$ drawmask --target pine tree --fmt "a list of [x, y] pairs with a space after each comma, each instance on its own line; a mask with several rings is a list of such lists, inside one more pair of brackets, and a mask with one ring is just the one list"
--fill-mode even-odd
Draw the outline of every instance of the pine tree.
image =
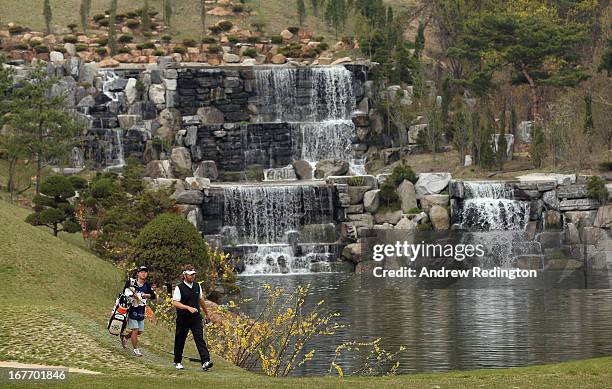
[[171, 26], [171, 21], [173, 14], [172, 0], [164, 0], [163, 8], [163, 12], [164, 22], [167, 26]]
[[52, 11], [51, 7], [50, 2], [49, 0], [44, 0], [43, 7], [43, 13], [45, 21], [46, 30], [46, 34], [49, 35], [52, 33], [51, 22], [52, 24]]
[[348, 5], [346, 0], [331, 0], [327, 2], [325, 13], [325, 19], [328, 24], [333, 27], [335, 31], [335, 36], [337, 40], [339, 31], [343, 30], [345, 26], [348, 15]]
[[149, 2], [148, 0], [144, 0], [144, 6], [142, 10], [141, 16], [142, 26], [142, 31], [149, 31], [151, 27], [150, 15], [149, 14]]
[[304, 0], [296, 0], [297, 12], [300, 27], [301, 25], [302, 27], [305, 18], [306, 16], [306, 9], [305, 5]]
[[420, 58], [423, 48], [424, 50], [425, 42], [425, 38], [424, 34], [425, 26], [423, 22], [419, 22], [419, 26], [418, 27], [414, 45], [414, 55], [416, 58]]
[[116, 22], [117, 4], [117, 0], [111, 0], [110, 17], [109, 31], [108, 38], [108, 44], [110, 51], [111, 55], [115, 55], [117, 51], [117, 41]]
[[496, 154], [496, 159], [500, 170], [503, 170], [503, 166], [506, 159], [508, 155], [507, 151], [508, 145], [507, 141], [506, 136], [505, 126], [502, 126], [500, 133], [498, 136], [496, 148], [497, 153]]
[[75, 189], [69, 179], [63, 176], [51, 176], [45, 179], [41, 187], [41, 194], [37, 194], [33, 200], [35, 213], [29, 215], [26, 219], [27, 222], [35, 226], [45, 226], [52, 229], [54, 236], [58, 236], [59, 232], [64, 231], [70, 233], [74, 233], [80, 231], [80, 226], [75, 219], [74, 210], [74, 206], [70, 204], [69, 199], [75, 195]]
[[583, 130], [585, 135], [590, 138], [593, 134], [594, 126], [592, 110], [592, 98], [590, 94], [588, 94], [584, 97], [585, 107], [585, 117]]
[[532, 142], [531, 140], [530, 150], [531, 158], [536, 168], [540, 168], [544, 162], [546, 150], [545, 139], [544, 131], [542, 125], [538, 121], [533, 127]]
[[318, 17], [319, 15], [319, 7], [323, 0], [310, 0], [312, 11], [314, 16]]
[[8, 123], [11, 127], [20, 129], [22, 137], [27, 143], [28, 158], [36, 162], [36, 194], [40, 192], [42, 169], [52, 161], [64, 159], [70, 152], [74, 145], [74, 139], [81, 130], [81, 126], [74, 118], [73, 114], [67, 111], [65, 96], [49, 96], [49, 92], [58, 82], [58, 78], [49, 78], [46, 68], [41, 65], [31, 72], [28, 79], [21, 82], [21, 87], [13, 92], [13, 108]]

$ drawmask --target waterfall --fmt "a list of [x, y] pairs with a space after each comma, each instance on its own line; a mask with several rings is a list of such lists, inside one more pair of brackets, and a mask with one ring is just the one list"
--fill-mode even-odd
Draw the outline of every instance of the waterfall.
[[523, 230], [529, 220], [529, 203], [524, 201], [513, 200], [513, 190], [511, 186], [502, 182], [463, 182], [466, 197], [463, 203], [460, 213], [463, 228], [482, 230]]
[[112, 87], [114, 83], [119, 77], [114, 70], [110, 69], [99, 69], [98, 71], [102, 76], [102, 90], [103, 94], [107, 96], [110, 100], [115, 102], [119, 100], [119, 96], [120, 92], [115, 92], [111, 91]]
[[463, 184], [466, 198], [481, 198], [504, 199], [512, 199], [514, 194], [512, 186], [502, 182], [474, 182], [464, 181]]
[[256, 252], [245, 254], [243, 258], [245, 269], [242, 275], [273, 274], [284, 274], [307, 273], [310, 271], [310, 267], [309, 258], [305, 257], [296, 257], [293, 253], [292, 247], [288, 245], [258, 245]]
[[266, 112], [273, 116], [272, 121], [309, 121], [313, 122], [337, 119], [349, 119], [355, 107], [352, 86], [352, 73], [342, 66], [331, 66], [327, 67], [297, 68], [285, 67], [281, 68], [255, 69], [255, 75], [258, 99], [261, 111]]
[[123, 142], [123, 130], [119, 129], [112, 130], [108, 130], [114, 135], [114, 139], [112, 138], [108, 140], [107, 147], [105, 151], [106, 166], [105, 170], [109, 171], [115, 169], [120, 169], [125, 166], [125, 162]]
[[245, 266], [244, 274], [278, 274], [310, 272], [313, 266], [318, 270], [331, 268], [327, 263], [335, 257], [325, 247], [329, 243], [302, 245], [298, 243], [302, 227], [308, 225], [333, 223], [333, 195], [332, 188], [328, 186], [287, 185], [281, 186], [254, 186], [238, 185], [224, 188], [223, 224], [236, 246], [244, 249], [243, 259]]
[[351, 120], [330, 120], [321, 122], [296, 123], [294, 124], [298, 129], [301, 142], [301, 153], [300, 158], [309, 162], [314, 163], [321, 160], [332, 159], [352, 160], [353, 156], [353, 152], [351, 142], [355, 132], [355, 127]]
[[234, 226], [237, 231], [239, 242], [250, 244], [269, 244], [286, 242], [286, 233], [298, 230], [301, 225], [307, 224], [331, 222], [333, 215], [333, 202], [332, 189], [327, 186], [301, 186], [297, 185], [279, 186], [243, 186], [224, 187], [224, 226]]

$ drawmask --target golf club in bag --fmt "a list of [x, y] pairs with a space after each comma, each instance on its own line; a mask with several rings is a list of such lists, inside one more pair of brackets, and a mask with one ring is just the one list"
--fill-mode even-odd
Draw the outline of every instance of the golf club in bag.
[[127, 325], [128, 317], [128, 310], [129, 304], [128, 297], [124, 293], [123, 289], [117, 298], [109, 320], [108, 327], [107, 325], [108, 330], [111, 335], [119, 336], [124, 330]]

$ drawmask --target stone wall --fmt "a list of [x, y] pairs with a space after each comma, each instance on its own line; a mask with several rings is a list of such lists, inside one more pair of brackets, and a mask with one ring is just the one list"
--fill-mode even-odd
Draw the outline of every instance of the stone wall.
[[225, 124], [201, 124], [187, 127], [187, 131], [183, 142], [185, 146], [190, 148], [192, 160], [198, 162], [204, 159], [215, 161], [219, 170], [224, 171], [246, 171], [250, 165], [258, 165], [264, 168], [273, 168], [290, 165], [292, 161], [292, 155], [297, 143], [293, 135], [292, 128], [288, 123], [263, 123], [243, 124], [227, 123]]

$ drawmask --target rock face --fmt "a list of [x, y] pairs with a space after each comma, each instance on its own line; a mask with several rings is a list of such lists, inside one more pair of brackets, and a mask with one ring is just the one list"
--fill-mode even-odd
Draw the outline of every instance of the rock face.
[[223, 112], [218, 109], [214, 107], [202, 107], [197, 110], [197, 114], [200, 120], [204, 124], [219, 124], [224, 123], [225, 119]]
[[400, 199], [401, 203], [401, 208], [404, 212], [408, 212], [411, 209], [417, 207], [417, 201], [415, 189], [413, 183], [408, 180], [404, 180], [397, 189], [397, 193]]
[[206, 178], [194, 177], [187, 177], [185, 180], [186, 185], [186, 189], [197, 190], [202, 190], [209, 186], [210, 186], [210, 179]]
[[344, 175], [348, 173], [349, 169], [349, 163], [346, 161], [335, 159], [330, 160], [325, 160], [321, 161], [316, 164], [315, 177], [320, 179], [325, 178], [329, 176]]
[[281, 55], [280, 53], [275, 55], [271, 58], [271, 62], [274, 64], [283, 64], [286, 62], [286, 58], [282, 53]]
[[438, 205], [444, 207], [449, 206], [449, 195], [444, 195], [439, 194], [435, 195], [425, 195], [420, 198], [421, 204], [421, 208], [426, 211], [429, 211], [434, 205]]
[[374, 219], [377, 224], [382, 224], [387, 223], [392, 224], [394, 225], [398, 223], [402, 217], [402, 212], [403, 211], [400, 210], [396, 211], [390, 211], [378, 212], [374, 215]]
[[165, 103], [165, 95], [166, 95], [164, 86], [160, 84], [155, 84], [150, 87], [149, 92], [149, 97], [150, 101], [157, 105], [160, 105]]
[[596, 215], [594, 223], [594, 227], [604, 228], [608, 228], [606, 229], [612, 228], [612, 205], [606, 205], [599, 208]]
[[289, 30], [284, 29], [280, 34], [282, 38], [286, 40], [290, 40], [293, 36], [293, 32], [292, 34]]
[[176, 202], [180, 204], [188, 204], [197, 205], [201, 204], [204, 200], [204, 195], [201, 190], [184, 190], [182, 191], [178, 191], [175, 196]]
[[172, 163], [178, 168], [183, 170], [187, 170], [191, 171], [192, 165], [191, 160], [191, 156], [188, 149], [184, 147], [177, 147], [172, 150], [171, 157]]
[[362, 250], [361, 243], [353, 243], [346, 246], [345, 246], [342, 252], [342, 257], [349, 261], [354, 262], [352, 263], [357, 263], [361, 262], [362, 258], [361, 256], [362, 254]]
[[395, 227], [395, 229], [408, 230], [412, 230], [416, 229], [417, 223], [414, 221], [406, 217], [402, 217]]
[[129, 78], [125, 88], [125, 93], [128, 104], [132, 104], [137, 100], [138, 96], [138, 92], [136, 88], [137, 79], [133, 78]]
[[154, 160], [149, 162], [146, 169], [146, 175], [152, 178], [173, 178], [172, 170], [171, 168], [171, 164], [169, 160]]
[[240, 61], [240, 56], [235, 54], [229, 53], [224, 53], [223, 56], [223, 61], [227, 63], [239, 63]]
[[433, 226], [435, 230], [448, 230], [450, 227], [450, 218], [448, 213], [446, 209], [438, 205], [433, 205], [429, 213], [429, 217]]
[[169, 128], [174, 129], [180, 128], [181, 124], [181, 117], [180, 113], [177, 109], [173, 108], [168, 108], [161, 111], [159, 115], [159, 122], [161, 126]]
[[218, 172], [215, 161], [201, 161], [195, 165], [194, 173], [194, 177], [204, 178], [208, 178], [212, 181], [218, 180]]
[[555, 229], [560, 229], [563, 227], [561, 217], [561, 213], [557, 211], [552, 210], [544, 212], [544, 228], [548, 230], [548, 229], [557, 230]]
[[380, 190], [372, 190], [365, 192], [365, 193], [363, 197], [363, 206], [366, 212], [368, 212], [372, 213], [376, 212], [379, 206], [380, 201], [380, 197], [379, 194]]
[[356, 205], [362, 203], [364, 198], [364, 195], [370, 188], [366, 186], [349, 186], [348, 189], [348, 193], [350, 200], [350, 204], [352, 205]]
[[292, 163], [296, 175], [299, 180], [309, 180], [313, 178], [313, 169], [310, 163], [304, 160], [297, 160]]
[[421, 173], [415, 187], [417, 198], [421, 199], [421, 196], [426, 195], [437, 194], [444, 190], [448, 185], [451, 179], [451, 173]]

